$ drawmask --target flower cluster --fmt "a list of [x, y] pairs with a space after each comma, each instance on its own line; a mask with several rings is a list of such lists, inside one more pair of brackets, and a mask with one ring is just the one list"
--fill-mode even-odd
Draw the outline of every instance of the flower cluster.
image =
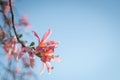
[[34, 30], [33, 32], [36, 37], [37, 37], [38, 41], [38, 46], [36, 48], [30, 47], [32, 46], [27, 46], [22, 48], [20, 53], [19, 54], [16, 59], [18, 60], [27, 52], [29, 54], [30, 62], [30, 66], [33, 67], [34, 67], [34, 57], [35, 55], [38, 56], [43, 63], [42, 68], [40, 72], [41, 75], [44, 71], [46, 66], [48, 71], [50, 74], [51, 69], [53, 69], [53, 68], [50, 64], [50, 62], [51, 60], [60, 62], [61, 60], [58, 56], [54, 56], [53, 53], [54, 53], [54, 49], [57, 47], [58, 43], [57, 41], [51, 40], [47, 40], [47, 39], [50, 35], [51, 34], [51, 30], [49, 29], [43, 36], [43, 37], [40, 41], [40, 38], [36, 32]]
[[[6, 53], [6, 57], [8, 60], [12, 58], [13, 58], [18, 61], [18, 60], [22, 58], [23, 62], [25, 63], [22, 64], [24, 64], [26, 68], [31, 67], [33, 68], [35, 64], [35, 56], [39, 57], [41, 62], [42, 62], [42, 68], [40, 72], [41, 75], [44, 71], [46, 67], [49, 73], [50, 73], [53, 68], [50, 63], [51, 61], [55, 61], [59, 62], [62, 60], [58, 57], [60, 56], [56, 56], [52, 53], [54, 53], [55, 47], [56, 49], [59, 43], [57, 42], [59, 41], [52, 40], [48, 40], [48, 39], [52, 32], [51, 29], [48, 29], [48, 32], [47, 30], [41, 39], [35, 31], [32, 31], [34, 35], [37, 39], [38, 40], [38, 44], [35, 48], [34, 45], [33, 47], [34, 43], [33, 41], [30, 45], [26, 45], [25, 40], [21, 40], [21, 38], [19, 38], [23, 35], [22, 34], [18, 34], [17, 29], [16, 31], [17, 27], [23, 26], [27, 28], [31, 25], [30, 24], [28, 20], [27, 16], [23, 15], [20, 19], [18, 19], [17, 23], [15, 23], [13, 7], [14, 7], [13, 2], [13, 0], [0, 0], [0, 13], [2, 13], [3, 17], [3, 23], [6, 23], [3, 25], [0, 24], [0, 41], [3, 45], [3, 48]], [[23, 58], [24, 57], [23, 55], [27, 53], [29, 56], [29, 58]], [[20, 73], [21, 71], [18, 67], [15, 71], [15, 72]]]

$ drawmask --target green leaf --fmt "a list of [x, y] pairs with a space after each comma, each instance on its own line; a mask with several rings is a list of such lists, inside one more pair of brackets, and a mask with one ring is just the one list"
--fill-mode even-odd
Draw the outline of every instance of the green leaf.
[[34, 46], [36, 44], [33, 42], [31, 42], [30, 46]]
[[24, 35], [21, 34], [17, 36], [19, 37], [20, 38]]

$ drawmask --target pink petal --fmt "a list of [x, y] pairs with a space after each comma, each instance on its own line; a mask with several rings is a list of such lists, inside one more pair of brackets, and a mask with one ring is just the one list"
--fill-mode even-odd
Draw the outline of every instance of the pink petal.
[[40, 42], [40, 38], [36, 32], [34, 31], [32, 31], [37, 38], [38, 40], [38, 42]]
[[54, 47], [48, 47], [50, 48], [46, 49], [46, 54], [50, 54], [54, 53]]
[[50, 40], [46, 42], [48, 43], [46, 44], [50, 44], [48, 45], [55, 48], [58, 46], [59, 42], [58, 41]]
[[42, 65], [42, 67], [40, 72], [40, 76], [41, 75], [44, 73], [46, 65], [45, 64], [44, 62]]
[[32, 47], [28, 46], [23, 48], [25, 49], [24, 50], [29, 53], [32, 52], [34, 52], [34, 49]]
[[6, 56], [7, 59], [10, 59], [12, 55], [12, 48], [10, 48]]
[[20, 20], [19, 23], [19, 25], [23, 25], [27, 27], [31, 26], [30, 25], [28, 21], [28, 19], [26, 15], [23, 15]]
[[45, 53], [45, 51], [42, 47], [41, 49], [38, 45], [38, 47], [36, 47], [36, 51], [41, 53]]
[[30, 59], [30, 64], [33, 69], [34, 66], [34, 54], [33, 53], [29, 53]]
[[50, 35], [52, 31], [49, 29], [48, 30], [45, 34], [44, 34], [42, 39], [41, 42], [41, 43], [45, 42]]
[[51, 66], [50, 62], [47, 62], [45, 63], [47, 68], [49, 74], [51, 71]]
[[54, 40], [49, 40], [48, 43], [53, 44], [59, 44], [59, 42]]
[[23, 48], [18, 55], [16, 59], [17, 61], [23, 56], [25, 52], [24, 48]]

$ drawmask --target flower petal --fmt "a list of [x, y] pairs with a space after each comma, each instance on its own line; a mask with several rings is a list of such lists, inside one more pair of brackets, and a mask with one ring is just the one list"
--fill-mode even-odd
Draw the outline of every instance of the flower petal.
[[23, 47], [21, 51], [16, 58], [17, 61], [23, 56], [26, 51], [24, 49]]
[[51, 71], [51, 66], [50, 62], [46, 62], [46, 64], [45, 62], [49, 75]]
[[12, 49], [11, 47], [6, 55], [6, 58], [9, 59], [10, 59], [10, 58], [12, 55]]
[[53, 54], [54, 52], [54, 48], [49, 48], [47, 51], [46, 49], [45, 56], [49, 56]]
[[44, 34], [42, 39], [41, 42], [42, 43], [44, 43], [50, 35], [52, 31], [50, 30], [52, 29], [48, 29], [48, 31]]
[[45, 64], [44, 62], [42, 65], [42, 67], [40, 72], [40, 76], [41, 75], [44, 73], [46, 65]]
[[29, 27], [30, 26], [30, 22], [29, 24], [28, 19], [26, 15], [24, 15], [20, 18], [19, 23], [19, 25], [24, 25], [25, 27]]
[[48, 42], [47, 40], [47, 44], [50, 46], [53, 46], [55, 48], [58, 46], [59, 42], [54, 40], [49, 40]]
[[33, 53], [29, 53], [30, 59], [30, 64], [33, 69], [34, 66], [34, 54]]
[[40, 43], [40, 38], [36, 32], [34, 31], [32, 31], [37, 38], [39, 43]]
[[41, 49], [38, 45], [38, 47], [36, 47], [36, 51], [41, 53], [45, 53], [45, 51], [42, 47]]

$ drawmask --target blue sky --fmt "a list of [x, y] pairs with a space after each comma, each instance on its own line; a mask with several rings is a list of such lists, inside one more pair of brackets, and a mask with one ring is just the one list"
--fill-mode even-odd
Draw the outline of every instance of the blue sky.
[[[16, 7], [17, 9], [19, 14], [24, 14], [28, 15], [30, 23], [31, 23], [31, 29], [27, 32], [31, 34], [29, 35], [25, 35], [28, 40], [37, 42], [36, 38], [32, 35], [30, 30], [35, 30], [41, 37], [45, 31], [50, 28], [51, 28], [53, 32], [50, 38], [50, 39], [54, 39], [60, 41], [59, 47], [56, 49], [55, 54], [59, 54], [63, 61], [60, 63], [52, 63], [55, 67], [55, 69], [51, 72], [51, 76], [47, 74], [47, 70], [41, 77], [40, 75], [40, 80], [120, 80], [120, 27], [120, 1], [118, 0], [19, 0], [21, 1], [16, 1]], [[39, 75], [41, 64], [38, 58], [36, 58], [36, 65], [34, 71]]]

